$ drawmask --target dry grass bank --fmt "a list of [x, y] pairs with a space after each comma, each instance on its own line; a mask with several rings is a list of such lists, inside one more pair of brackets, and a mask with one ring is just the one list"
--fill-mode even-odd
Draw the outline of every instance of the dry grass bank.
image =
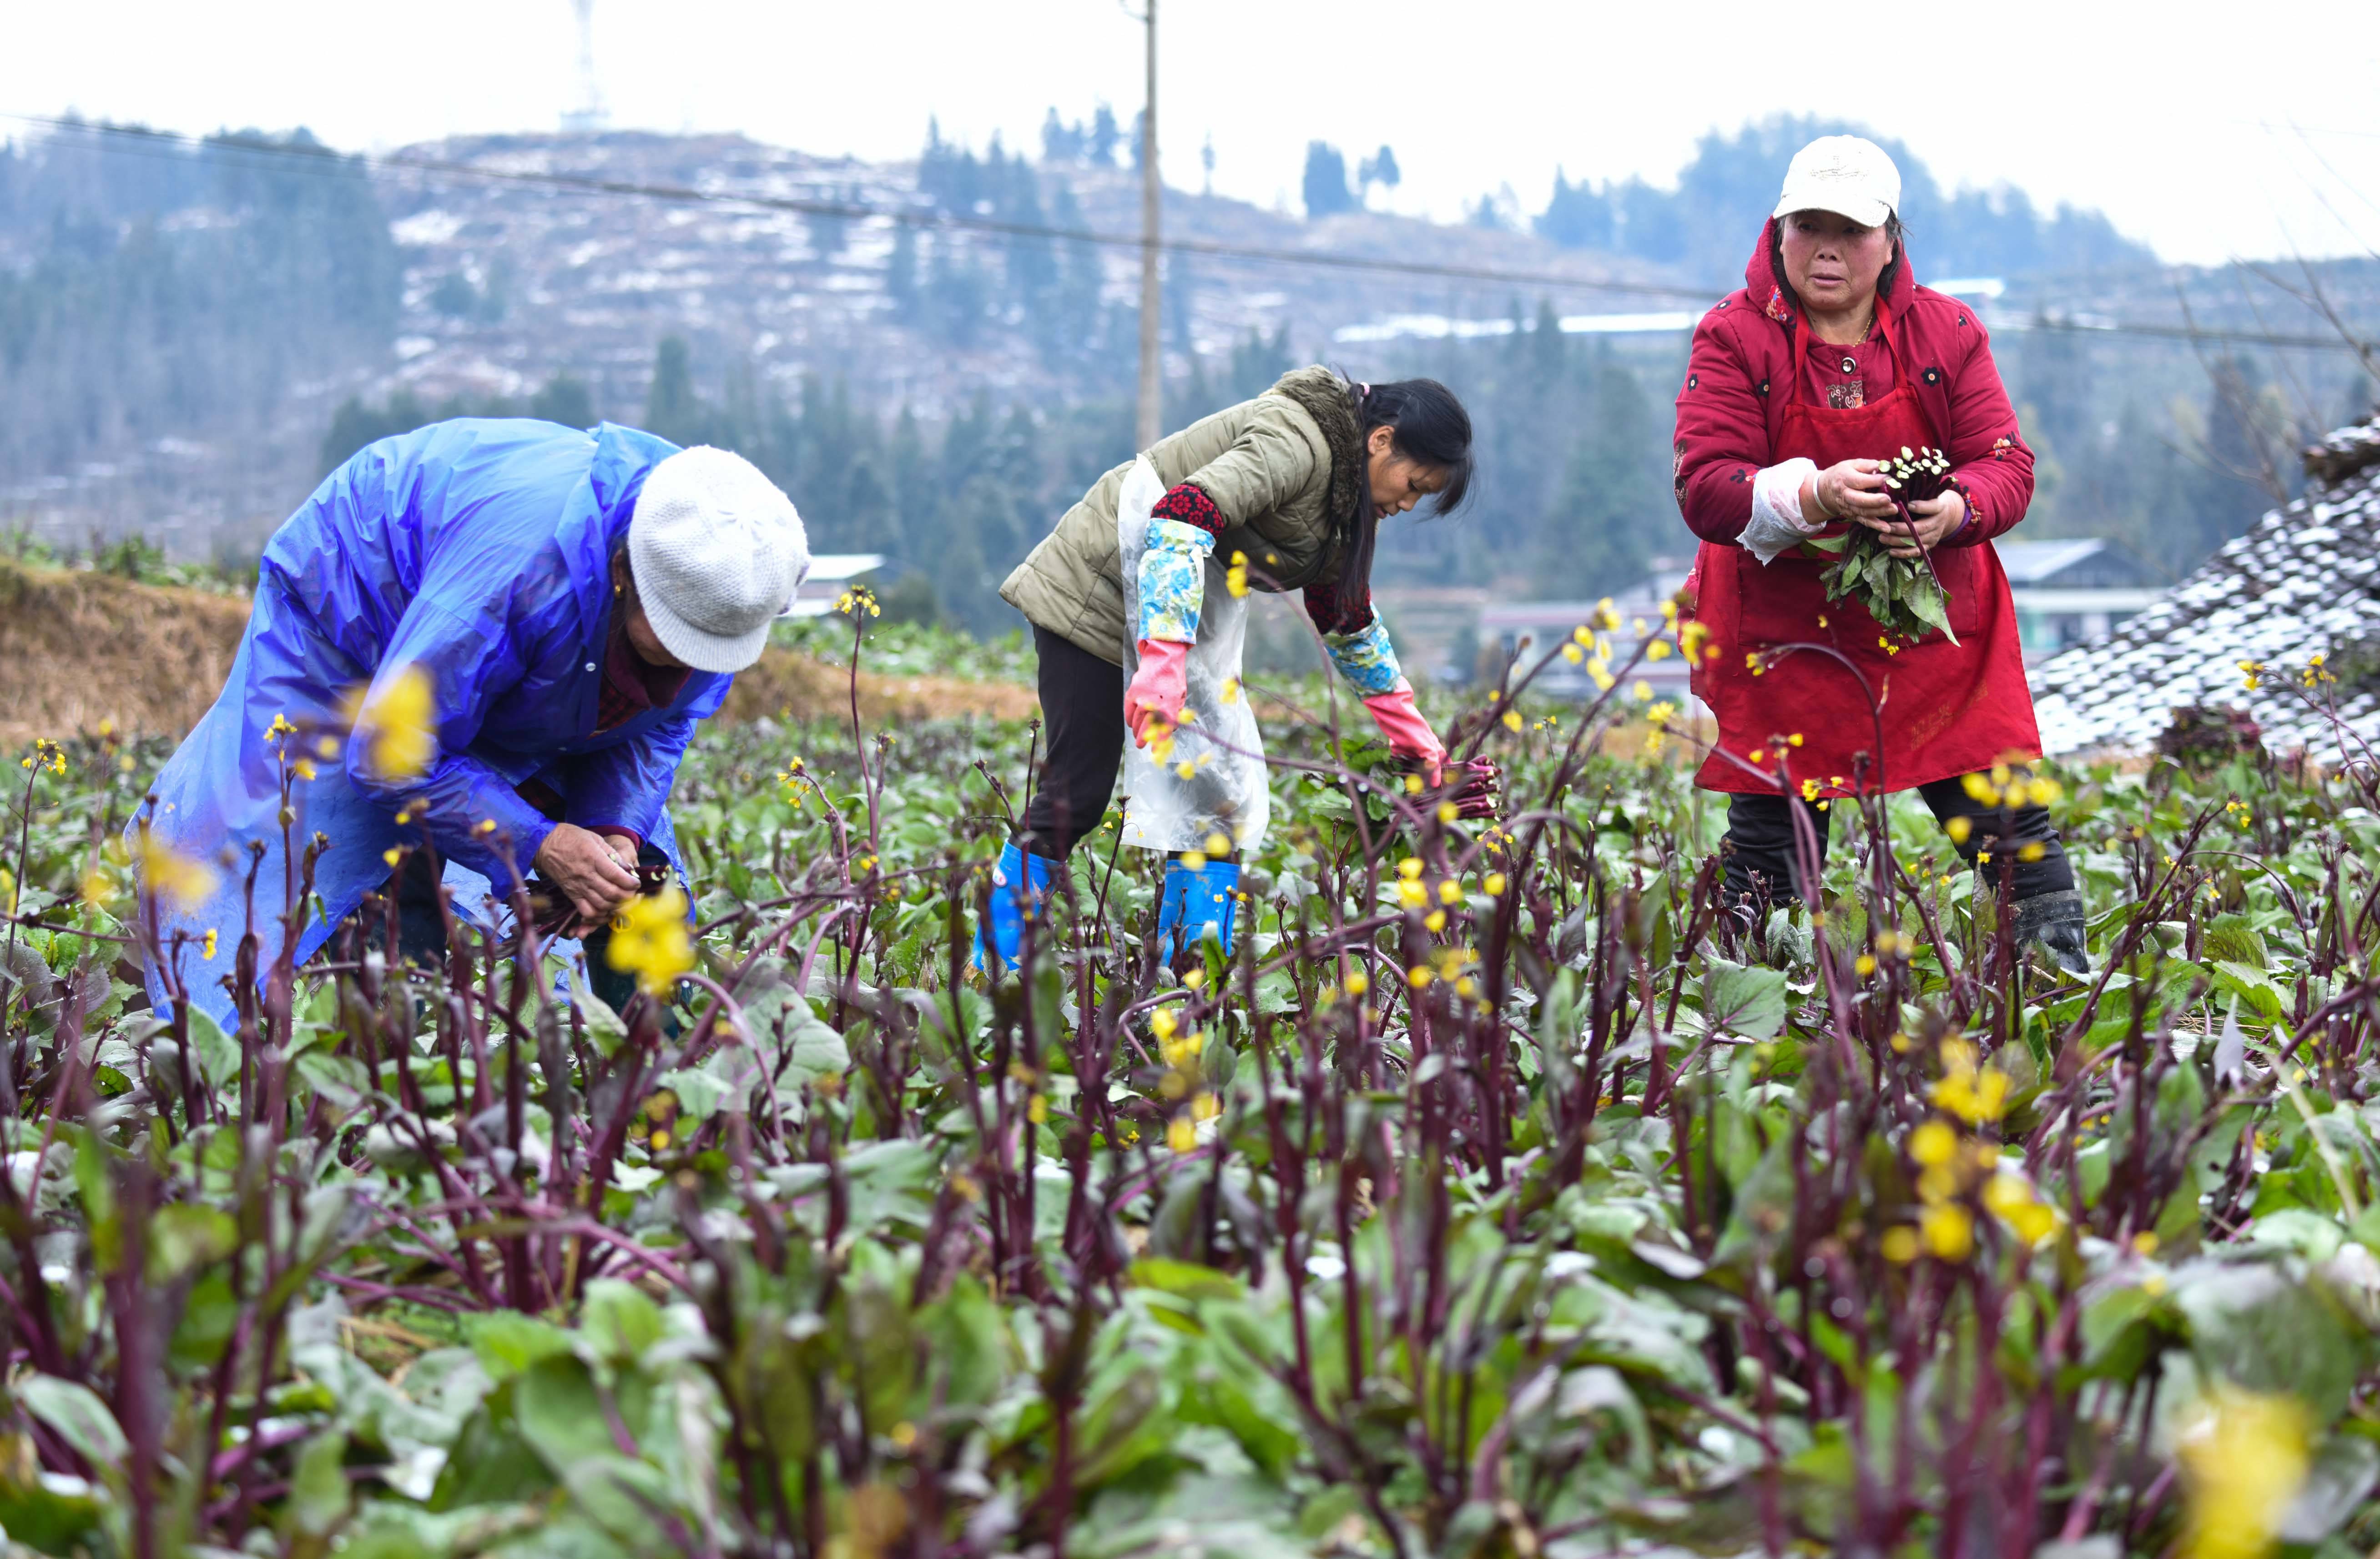
[[[0, 743], [14, 749], [34, 738], [93, 731], [107, 720], [122, 731], [180, 736], [212, 706], [232, 664], [248, 615], [246, 601], [195, 590], [140, 584], [110, 575], [33, 567], [0, 561]], [[929, 677], [889, 677], [862, 672], [861, 710], [870, 721], [929, 719], [968, 715], [1020, 718], [1035, 712], [1033, 690], [1014, 684]], [[774, 648], [739, 678], [720, 718], [736, 721], [764, 715], [811, 718], [842, 714], [847, 707], [847, 683], [842, 669]]]

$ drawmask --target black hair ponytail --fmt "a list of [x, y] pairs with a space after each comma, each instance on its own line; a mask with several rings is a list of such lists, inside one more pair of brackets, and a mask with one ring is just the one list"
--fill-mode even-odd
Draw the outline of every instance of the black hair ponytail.
[[[1451, 513], [1465, 501], [1474, 475], [1471, 418], [1453, 393], [1437, 380], [1415, 379], [1370, 384], [1350, 381], [1359, 424], [1366, 441], [1373, 429], [1389, 427], [1396, 452], [1444, 475], [1443, 485], [1433, 497], [1434, 514]], [[1379, 519], [1372, 496], [1367, 455], [1359, 469], [1358, 490], [1338, 586], [1341, 608], [1356, 626], [1370, 620], [1369, 583]]]
[[1358, 419], [1367, 439], [1373, 428], [1390, 427], [1397, 453], [1444, 474], [1444, 483], [1433, 500], [1435, 514], [1449, 514], [1463, 504], [1474, 475], [1473, 426], [1467, 412], [1451, 391], [1436, 380], [1422, 378], [1356, 386]]

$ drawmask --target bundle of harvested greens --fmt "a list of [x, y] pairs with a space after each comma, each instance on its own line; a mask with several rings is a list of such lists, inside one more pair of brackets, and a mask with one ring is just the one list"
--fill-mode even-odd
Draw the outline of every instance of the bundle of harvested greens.
[[[1888, 633], [1899, 634], [1913, 643], [1934, 630], [1959, 643], [1948, 622], [1948, 595], [1931, 561], [1922, 549], [1917, 559], [1897, 558], [1888, 551], [1883, 533], [1856, 525], [1845, 534], [1815, 538], [1803, 545], [1838, 559], [1820, 574], [1829, 600], [1852, 599], [1865, 607]], [[1943, 453], [1927, 447], [1912, 452], [1904, 445], [1899, 455], [1880, 462], [1897, 517], [1913, 541], [1916, 532], [1909, 504], [1939, 496], [1946, 487], [1950, 462]]]

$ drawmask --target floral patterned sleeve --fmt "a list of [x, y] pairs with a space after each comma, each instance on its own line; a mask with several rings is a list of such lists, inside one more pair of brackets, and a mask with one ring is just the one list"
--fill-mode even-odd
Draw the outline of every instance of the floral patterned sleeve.
[[1325, 646], [1342, 675], [1367, 698], [1393, 691], [1402, 678], [1402, 671], [1385, 623], [1375, 611], [1366, 626], [1351, 634], [1324, 634]]
[[1137, 573], [1138, 602], [1137, 639], [1196, 643], [1202, 607], [1206, 562], [1216, 542], [1212, 533], [1181, 521], [1152, 518]]

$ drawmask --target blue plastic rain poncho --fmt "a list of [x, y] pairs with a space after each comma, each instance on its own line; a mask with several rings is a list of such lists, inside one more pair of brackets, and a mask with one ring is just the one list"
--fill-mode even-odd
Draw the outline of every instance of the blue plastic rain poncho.
[[[605, 424], [589, 432], [528, 419], [457, 419], [370, 444], [329, 477], [267, 544], [249, 625], [221, 696], [164, 768], [154, 787], [153, 836], [180, 854], [218, 868], [212, 892], [200, 903], [159, 903], [164, 948], [177, 929], [197, 939], [177, 956], [193, 1005], [231, 1027], [227, 976], [246, 925], [245, 874], [251, 841], [265, 846], [254, 902], [261, 970], [277, 955], [285, 895], [279, 750], [311, 760], [312, 777], [296, 781], [287, 836], [298, 856], [316, 832], [328, 840], [314, 876], [320, 906], [303, 928], [296, 956], [304, 959], [391, 874], [385, 852], [422, 840], [507, 892], [555, 826], [515, 789], [534, 778], [564, 799], [565, 821], [632, 829], [678, 860], [665, 802], [694, 723], [720, 707], [732, 677], [693, 671], [674, 701], [596, 735], [600, 689], [614, 598], [609, 572], [647, 473], [677, 447], [644, 432]], [[434, 691], [435, 756], [419, 779], [390, 783], [370, 767], [369, 731], [327, 746], [315, 732], [344, 732], [355, 691], [369, 684], [368, 709], [408, 665], [427, 672]], [[306, 736], [269, 739], [278, 716]], [[165, 995], [152, 970], [152, 1000]]]

